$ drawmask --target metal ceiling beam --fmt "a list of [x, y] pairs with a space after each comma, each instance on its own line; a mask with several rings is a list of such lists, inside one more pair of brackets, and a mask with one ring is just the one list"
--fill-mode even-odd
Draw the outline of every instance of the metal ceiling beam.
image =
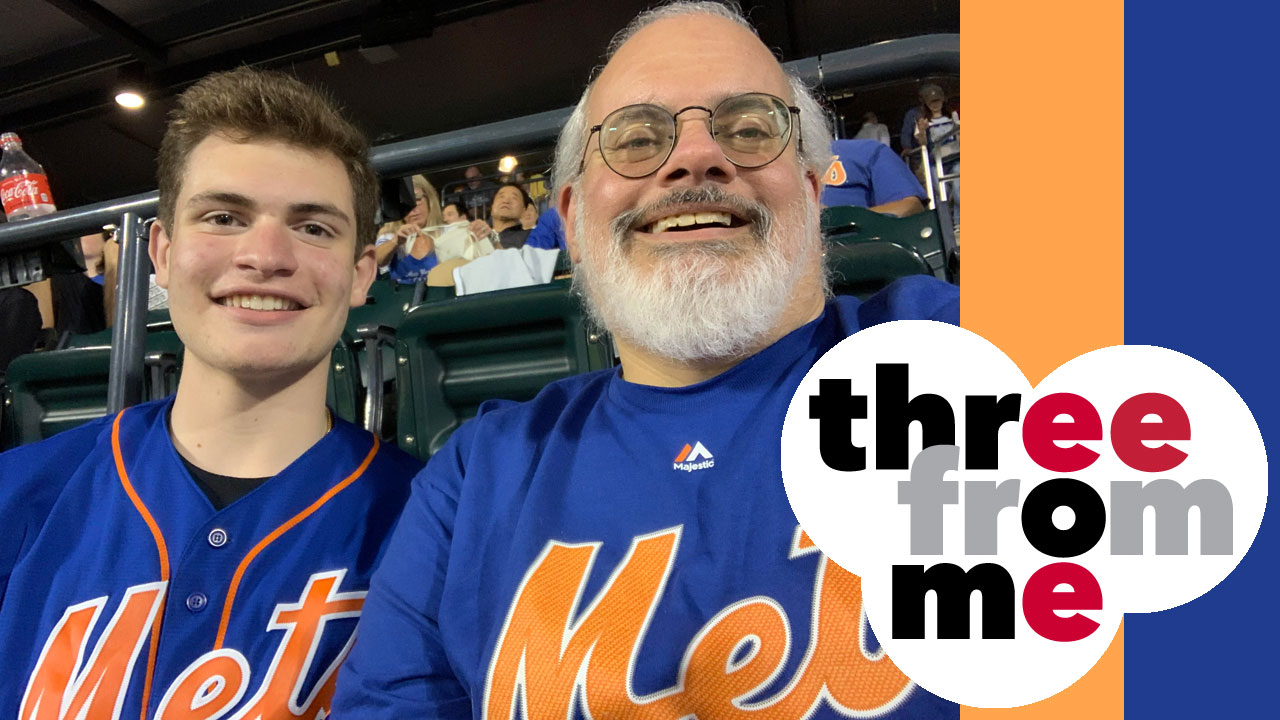
[[167, 61], [167, 52], [165, 48], [142, 33], [122, 19], [91, 0], [45, 0], [47, 4], [51, 5], [101, 36], [119, 42], [128, 48], [139, 60], [154, 65], [164, 65]]

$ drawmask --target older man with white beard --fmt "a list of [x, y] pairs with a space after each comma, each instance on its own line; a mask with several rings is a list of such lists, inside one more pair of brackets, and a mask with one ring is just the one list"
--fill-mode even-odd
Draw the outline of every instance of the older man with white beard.
[[958, 321], [958, 290], [929, 278], [908, 279], [867, 301], [826, 297], [817, 202], [830, 139], [821, 110], [803, 83], [788, 77], [739, 13], [716, 3], [678, 3], [641, 14], [613, 43], [608, 63], [584, 95], [557, 146], [558, 200], [579, 282], [595, 319], [614, 334], [622, 368], [555, 382], [528, 404], [489, 403], [451, 439], [416, 480], [412, 497], [367, 599], [356, 645], [339, 681], [336, 717], [555, 718], [720, 718], [957, 717], [959, 708], [918, 688], [884, 655], [862, 621], [860, 581], [826, 559], [797, 527], [780, 480], [778, 438], [788, 404], [799, 381], [823, 352], [862, 327], [902, 317]]

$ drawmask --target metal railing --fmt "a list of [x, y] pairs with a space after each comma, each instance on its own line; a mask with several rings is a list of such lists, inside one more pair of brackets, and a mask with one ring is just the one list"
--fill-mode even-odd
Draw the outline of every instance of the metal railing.
[[[156, 216], [159, 194], [154, 191], [53, 213], [37, 219], [0, 225], [0, 257], [16, 257], [47, 244], [99, 231], [107, 224], [117, 224], [121, 249], [116, 291], [117, 297], [110, 360], [109, 409], [115, 411], [143, 400], [145, 368], [144, 360], [149, 262], [145, 219]], [[374, 147], [370, 157], [375, 170], [384, 177], [402, 177], [429, 167], [465, 162], [476, 157], [504, 154], [513, 148], [553, 142], [571, 114], [573, 108], [563, 108], [465, 129]], [[850, 87], [896, 77], [959, 70], [959, 34], [937, 34], [894, 40], [787, 63], [783, 66], [813, 86]]]

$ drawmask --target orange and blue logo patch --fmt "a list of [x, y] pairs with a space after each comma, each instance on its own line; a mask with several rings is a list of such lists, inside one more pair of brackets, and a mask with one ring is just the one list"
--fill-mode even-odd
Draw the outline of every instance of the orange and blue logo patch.
[[674, 459], [672, 469], [690, 472], [714, 467], [715, 461], [711, 452], [699, 441], [691, 445], [686, 443]]

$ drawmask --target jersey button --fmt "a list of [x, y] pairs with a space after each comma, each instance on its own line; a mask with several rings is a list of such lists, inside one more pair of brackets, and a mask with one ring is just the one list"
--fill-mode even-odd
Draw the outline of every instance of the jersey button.
[[216, 528], [211, 530], [208, 536], [208, 542], [212, 547], [219, 548], [225, 545], [229, 539], [226, 531], [220, 528]]
[[208, 602], [207, 596], [199, 592], [195, 592], [188, 596], [186, 600], [186, 606], [189, 611], [194, 612], [200, 612], [207, 606]]

